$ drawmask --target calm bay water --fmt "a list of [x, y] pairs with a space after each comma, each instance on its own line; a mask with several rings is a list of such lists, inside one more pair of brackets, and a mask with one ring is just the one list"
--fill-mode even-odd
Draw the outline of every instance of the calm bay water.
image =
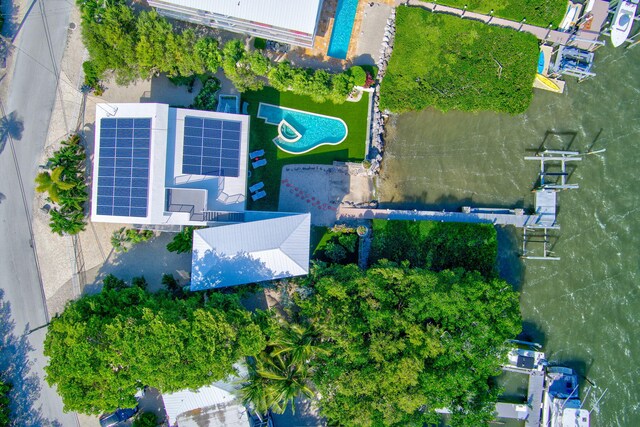
[[569, 149], [581, 152], [606, 148], [606, 154], [586, 156], [570, 177], [570, 182], [579, 184], [581, 189], [559, 192], [559, 238], [553, 250], [560, 261], [520, 261], [517, 256], [521, 242], [520, 231], [505, 229], [500, 232], [500, 266], [502, 275], [520, 290], [525, 332], [543, 344], [549, 360], [574, 367], [599, 387], [587, 398], [587, 408], [595, 403], [593, 398], [608, 387], [608, 392], [592, 414], [592, 426], [640, 426], [640, 132], [640, 48], [628, 49], [604, 47], [597, 51], [595, 69], [598, 77], [579, 83], [570, 79], [565, 94], [559, 95], [536, 90], [532, 105], [524, 115], [512, 116], [490, 113], [442, 113], [430, 110], [396, 116], [389, 127], [384, 167], [378, 186], [378, 197], [383, 205], [416, 208], [424, 207], [457, 208], [465, 205], [507, 207], [531, 207], [533, 202], [532, 190], [540, 164], [522, 159], [542, 145], [549, 149]]

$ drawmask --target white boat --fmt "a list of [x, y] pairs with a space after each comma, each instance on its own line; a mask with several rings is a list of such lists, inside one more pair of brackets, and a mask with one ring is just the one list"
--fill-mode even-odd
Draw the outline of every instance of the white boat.
[[546, 384], [544, 392], [542, 426], [555, 427], [590, 427], [590, 414], [588, 410], [582, 409], [582, 405], [578, 394], [579, 383], [577, 374], [572, 369], [564, 367], [548, 367], [546, 373]]
[[566, 32], [576, 25], [580, 16], [582, 9], [582, 3], [575, 3], [569, 0], [567, 11], [564, 18], [559, 27], [560, 31]]
[[613, 46], [616, 47], [622, 45], [628, 37], [631, 31], [633, 25], [633, 21], [639, 0], [621, 0], [616, 10], [611, 28], [611, 41]]

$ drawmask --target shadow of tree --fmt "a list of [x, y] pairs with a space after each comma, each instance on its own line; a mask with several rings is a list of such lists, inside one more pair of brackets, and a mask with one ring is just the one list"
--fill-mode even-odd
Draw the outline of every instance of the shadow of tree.
[[24, 129], [24, 125], [22, 120], [17, 115], [16, 110], [3, 117], [0, 120], [0, 153], [3, 152], [9, 137], [13, 138], [15, 140], [21, 140]]
[[276, 272], [267, 267], [265, 263], [257, 259], [246, 253], [239, 253], [232, 255], [220, 254], [214, 251], [207, 250], [200, 254], [197, 250], [193, 252], [193, 261], [191, 282], [192, 286], [192, 290], [202, 290], [234, 285], [260, 282], [280, 278], [292, 276], [288, 271]]
[[17, 426], [62, 426], [58, 421], [50, 421], [42, 416], [40, 408], [35, 408], [34, 404], [39, 397], [41, 388], [39, 379], [35, 373], [30, 373], [32, 363], [28, 357], [28, 353], [33, 350], [28, 339], [29, 325], [25, 325], [25, 331], [19, 336], [14, 335], [15, 322], [11, 318], [11, 308], [9, 302], [4, 301], [4, 291], [0, 288], [0, 370], [4, 375], [5, 380], [14, 385], [9, 395], [11, 401], [10, 406], [13, 424]]

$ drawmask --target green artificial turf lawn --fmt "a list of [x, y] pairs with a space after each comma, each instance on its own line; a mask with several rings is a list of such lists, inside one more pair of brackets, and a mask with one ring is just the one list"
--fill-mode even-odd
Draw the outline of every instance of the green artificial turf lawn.
[[[349, 102], [342, 104], [334, 104], [330, 102], [320, 103], [313, 102], [309, 97], [296, 95], [289, 92], [281, 92], [269, 87], [259, 91], [242, 93], [242, 101], [249, 103], [248, 111], [251, 117], [250, 132], [250, 152], [264, 148], [267, 165], [254, 170], [250, 160], [248, 168], [251, 172], [248, 182], [248, 187], [261, 181], [265, 184], [264, 190], [268, 195], [254, 203], [247, 194], [247, 209], [256, 210], [277, 210], [282, 167], [289, 164], [331, 164], [335, 161], [362, 161], [365, 155], [368, 101], [368, 93], [364, 94], [361, 100], [357, 103]], [[341, 118], [347, 124], [348, 130], [347, 138], [341, 143], [337, 145], [324, 145], [302, 154], [295, 155], [280, 150], [272, 141], [277, 135], [277, 126], [266, 124], [264, 120], [256, 117], [260, 102]]]
[[488, 15], [493, 9], [494, 16], [519, 22], [526, 18], [526, 23], [542, 27], [547, 27], [551, 24], [555, 29], [560, 24], [566, 12], [567, 6], [567, 0], [440, 0], [436, 3], [461, 9], [466, 5], [468, 11], [480, 13]]
[[431, 106], [443, 111], [454, 109], [464, 111], [479, 111], [486, 110], [516, 114], [524, 112], [531, 102], [539, 49], [536, 37], [531, 34], [485, 24], [444, 14], [435, 14], [421, 8], [411, 7], [398, 7], [396, 19], [396, 35], [393, 52], [381, 88], [381, 107], [393, 112], [418, 111]]

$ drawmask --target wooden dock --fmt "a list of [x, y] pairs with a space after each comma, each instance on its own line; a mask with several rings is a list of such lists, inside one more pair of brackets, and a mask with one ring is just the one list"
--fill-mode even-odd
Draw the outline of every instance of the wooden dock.
[[569, 46], [575, 46], [581, 49], [593, 50], [598, 43], [598, 39], [602, 27], [607, 19], [609, 3], [604, 0], [596, 0], [591, 11], [592, 18], [588, 23], [580, 25], [577, 31], [573, 33], [554, 30], [549, 27], [545, 28], [527, 24], [525, 20], [519, 22], [496, 17], [492, 15], [483, 14], [419, 0], [398, 1], [397, 4], [406, 4], [427, 9], [435, 13], [445, 13], [461, 17], [467, 19], [477, 20], [487, 24], [510, 28], [520, 31], [529, 32], [545, 43]]
[[461, 212], [412, 210], [353, 208], [342, 206], [338, 209], [337, 216], [338, 220], [370, 220], [374, 219], [395, 220], [454, 222], [463, 223], [485, 223], [497, 225], [509, 225], [519, 228], [556, 228], [556, 192], [549, 190], [536, 191], [535, 206], [535, 212], [531, 215], [525, 215], [522, 209], [481, 208], [464, 207]]

